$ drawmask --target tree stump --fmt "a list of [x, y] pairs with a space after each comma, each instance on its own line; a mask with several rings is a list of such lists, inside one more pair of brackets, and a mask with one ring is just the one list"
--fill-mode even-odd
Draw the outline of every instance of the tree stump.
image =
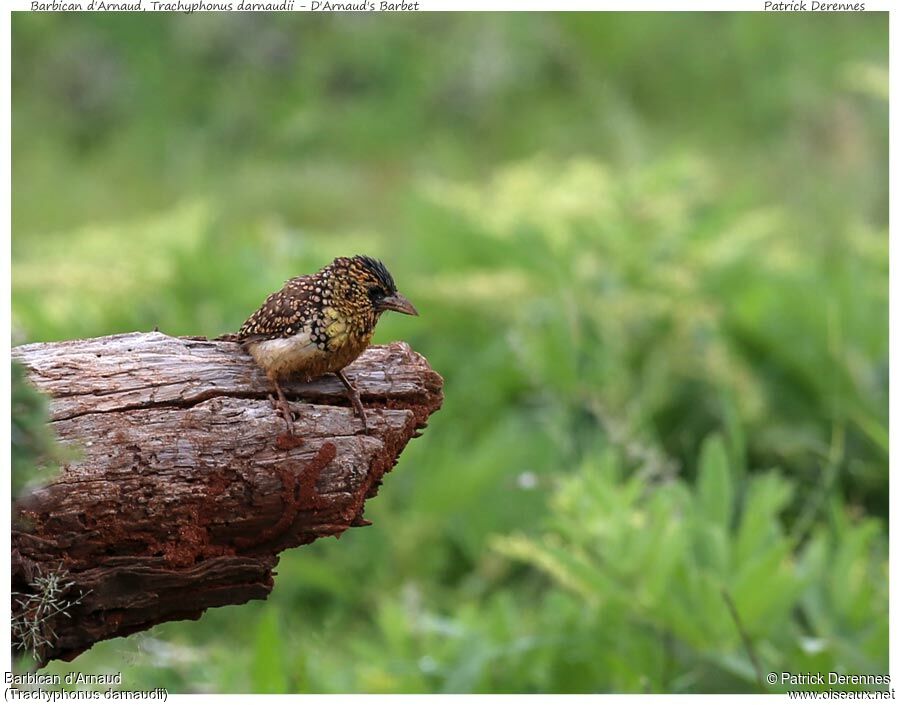
[[130, 634], [169, 620], [196, 619], [208, 608], [266, 598], [273, 587], [273, 572], [280, 551], [366, 524], [362, 511], [409, 440], [417, 435], [442, 402], [442, 378], [404, 342], [371, 347], [345, 371], [367, 407], [370, 434], [364, 435], [338, 378], [328, 375], [309, 383], [283, 385], [294, 412], [297, 440], [284, 436], [284, 421], [272, 407], [268, 380], [237, 343], [172, 337], [156, 332], [19, 346], [11, 354], [24, 364], [35, 386], [50, 395], [50, 420], [60, 440], [74, 451], [55, 480], [20, 499], [13, 511], [12, 555], [13, 611], [26, 621], [50, 578], [55, 580], [57, 614], [47, 609], [31, 646], [40, 662], [73, 658], [100, 640]]

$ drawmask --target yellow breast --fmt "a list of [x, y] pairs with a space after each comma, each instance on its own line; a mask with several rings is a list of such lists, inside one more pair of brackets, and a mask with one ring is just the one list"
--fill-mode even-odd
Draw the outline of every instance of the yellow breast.
[[312, 380], [326, 373], [339, 371], [356, 359], [367, 348], [373, 332], [360, 333], [334, 310], [329, 308], [324, 313], [324, 328], [327, 338], [325, 348], [316, 345], [309, 331], [302, 331], [294, 336], [248, 343], [247, 348], [260, 367], [272, 378], [297, 377], [304, 380]]

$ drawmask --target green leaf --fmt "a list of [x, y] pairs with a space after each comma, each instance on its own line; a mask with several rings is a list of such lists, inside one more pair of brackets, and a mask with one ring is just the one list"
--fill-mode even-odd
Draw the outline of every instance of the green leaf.
[[704, 442], [701, 451], [697, 484], [697, 495], [698, 507], [703, 517], [727, 531], [731, 520], [734, 497], [733, 483], [726, 450], [721, 437], [716, 434], [708, 437]]
[[804, 585], [803, 577], [790, 565], [790, 544], [784, 539], [772, 543], [757, 553], [749, 560], [738, 565], [732, 584], [731, 594], [746, 629], [751, 635], [777, 632], [777, 625], [788, 623], [792, 607], [798, 599]]
[[278, 611], [273, 608], [266, 608], [257, 626], [251, 673], [253, 692], [262, 693], [288, 693], [288, 679], [283, 660], [284, 648], [281, 638], [278, 620]]
[[793, 494], [793, 485], [774, 471], [752, 478], [747, 490], [735, 546], [734, 561], [738, 566], [751, 561], [758, 552], [764, 551], [775, 541], [779, 540], [784, 534], [778, 517], [780, 512], [786, 507]]

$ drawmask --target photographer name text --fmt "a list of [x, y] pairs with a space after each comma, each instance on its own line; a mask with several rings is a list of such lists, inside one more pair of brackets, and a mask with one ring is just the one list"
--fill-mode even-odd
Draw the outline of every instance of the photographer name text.
[[802, 0], [795, 2], [780, 2], [769, 0], [764, 1], [764, 10], [778, 12], [804, 12], [808, 11], [819, 12], [843, 12], [854, 11], [861, 12], [866, 10], [865, 2], [828, 2], [820, 0], [812, 0], [809, 2]]

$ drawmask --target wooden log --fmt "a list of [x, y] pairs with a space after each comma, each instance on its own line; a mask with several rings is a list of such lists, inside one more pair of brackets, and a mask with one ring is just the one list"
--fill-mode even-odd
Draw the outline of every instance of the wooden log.
[[26, 365], [31, 382], [51, 397], [50, 420], [62, 442], [73, 448], [74, 456], [50, 484], [32, 491], [15, 505], [12, 545], [13, 607], [26, 620], [40, 581], [57, 574], [66, 587], [56, 598], [67, 609], [47, 619], [46, 630], [39, 635], [38, 661], [73, 658], [99, 640], [126, 635], [168, 620], [198, 618], [206, 608], [266, 598], [273, 587], [273, 571], [280, 551], [366, 524], [362, 510], [404, 448], [442, 403], [442, 378], [404, 342], [371, 347], [345, 371], [367, 407], [369, 433], [364, 435], [338, 379], [330, 375], [310, 382], [283, 385], [294, 412], [297, 440], [284, 435], [284, 422], [272, 407], [268, 381], [237, 343], [179, 338], [156, 332], [125, 334], [93, 339], [24, 345], [13, 350], [13, 357]]

